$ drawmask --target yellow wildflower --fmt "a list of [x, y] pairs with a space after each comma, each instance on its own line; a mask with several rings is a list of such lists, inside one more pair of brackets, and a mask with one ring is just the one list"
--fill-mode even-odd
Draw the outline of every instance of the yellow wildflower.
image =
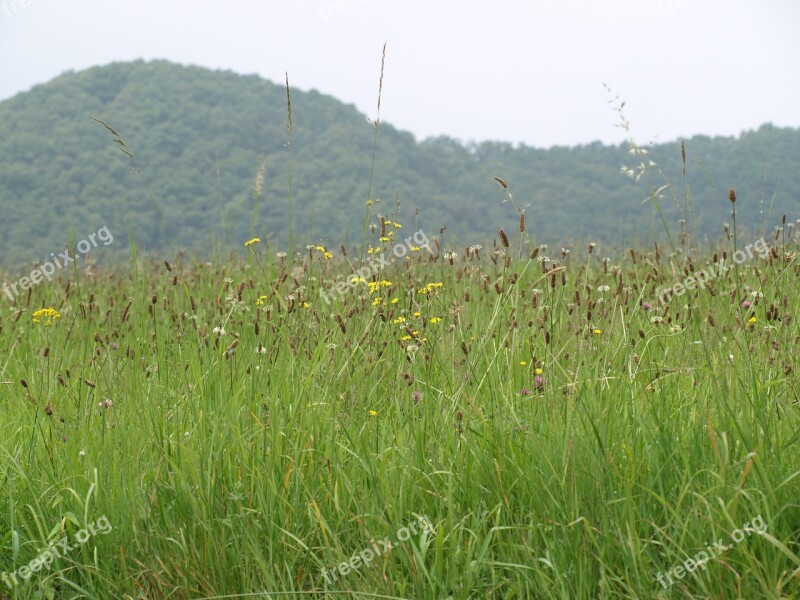
[[244, 245], [247, 247], [257, 244], [261, 242], [260, 238], [256, 237], [245, 242]]
[[40, 309], [34, 312], [32, 316], [32, 322], [35, 324], [41, 324], [47, 327], [51, 326], [56, 320], [61, 318], [61, 314], [56, 309], [48, 307], [49, 308]]

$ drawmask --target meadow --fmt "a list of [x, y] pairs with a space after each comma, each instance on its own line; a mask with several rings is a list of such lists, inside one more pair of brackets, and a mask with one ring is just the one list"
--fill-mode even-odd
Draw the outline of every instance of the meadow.
[[[365, 244], [351, 251], [312, 244], [290, 256], [256, 238], [242, 241], [238, 255], [201, 262], [180, 253], [166, 260], [132, 254], [129, 263], [108, 268], [94, 262], [102, 247], [3, 305], [0, 321], [0, 414], [3, 509], [0, 514], [0, 598], [744, 598], [797, 598], [800, 593], [800, 411], [797, 381], [798, 240], [794, 223], [783, 221], [749, 257], [734, 262], [734, 253], [757, 238], [727, 227], [719, 241], [700, 244], [685, 230], [671, 243], [642, 248], [605, 248], [597, 244], [552, 249], [536, 244], [520, 210], [515, 231], [500, 231], [492, 246], [449, 247], [440, 232], [423, 232], [401, 213], [378, 217], [380, 204], [367, 203]], [[710, 265], [728, 265], [698, 286], [692, 274]], [[662, 302], [655, 293], [679, 283], [685, 287]], [[505, 180], [495, 182], [511, 198]]]
[[[685, 217], [663, 243], [614, 248], [592, 241], [551, 248], [538, 243], [525, 214], [500, 176], [493, 179], [514, 222], [483, 247], [423, 229], [401, 204], [373, 200], [371, 175], [360, 244], [333, 248], [289, 231], [287, 248], [271, 246], [264, 235], [241, 240], [236, 255], [204, 259], [173, 249], [167, 255], [140, 254], [133, 233], [101, 229], [69, 249], [18, 278], [19, 265], [6, 265], [0, 317], [0, 466], [4, 490], [0, 524], [0, 599], [401, 598], [559, 598], [798, 598], [800, 591], [800, 406], [796, 368], [800, 276], [798, 227], [784, 215], [770, 232], [745, 231], [736, 221], [736, 208], [754, 200], [728, 192], [731, 220], [714, 243], [692, 235], [692, 197], [684, 180], [683, 207], [673, 186], [663, 186], [650, 195], [655, 209], [667, 188]], [[95, 118], [134, 166], [152, 203], [157, 203], [131, 150], [112, 126]], [[291, 146], [292, 110], [287, 78], [288, 214], [292, 209]], [[122, 243], [127, 233], [128, 262], [101, 261], [105, 245]], [[263, 183], [262, 170], [254, 184], [254, 215]]]

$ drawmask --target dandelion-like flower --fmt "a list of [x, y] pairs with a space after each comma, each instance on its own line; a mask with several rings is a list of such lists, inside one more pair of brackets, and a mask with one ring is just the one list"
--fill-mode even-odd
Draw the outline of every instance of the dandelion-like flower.
[[248, 247], [252, 246], [261, 242], [260, 238], [256, 237], [252, 238], [244, 243], [245, 246]]

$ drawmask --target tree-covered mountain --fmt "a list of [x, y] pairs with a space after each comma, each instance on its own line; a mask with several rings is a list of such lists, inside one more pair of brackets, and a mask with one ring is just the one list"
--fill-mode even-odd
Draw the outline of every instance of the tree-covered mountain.
[[[446, 136], [422, 141], [383, 122], [379, 124], [371, 190], [374, 126], [353, 107], [314, 91], [291, 90], [292, 131], [287, 130], [287, 89], [258, 77], [177, 65], [162, 61], [136, 61], [71, 72], [0, 103], [0, 253], [3, 263], [19, 259], [40, 259], [63, 247], [71, 233], [77, 240], [107, 225], [123, 250], [127, 230], [135, 231], [137, 245], [149, 249], [172, 247], [203, 253], [237, 247], [253, 233], [285, 248], [288, 236], [290, 155], [292, 228], [297, 246], [312, 242], [333, 245], [361, 240], [366, 212], [392, 214], [399, 198], [399, 221], [433, 235], [446, 226], [445, 238], [484, 243], [501, 227], [514, 231], [517, 216], [493, 176], [507, 180], [516, 204], [526, 210], [528, 229], [539, 239], [557, 241], [590, 238], [598, 240], [651, 239], [664, 235], [661, 218], [651, 202], [641, 202], [655, 189], [669, 183], [659, 204], [670, 227], [675, 229], [684, 203], [680, 141], [648, 146], [646, 155], [630, 154], [628, 145], [537, 148], [494, 142], [464, 144]], [[735, 138], [696, 136], [686, 141], [689, 221], [699, 234], [715, 235], [729, 218], [728, 187], [737, 188], [737, 225], [771, 230], [784, 212], [795, 219], [800, 196], [800, 130], [765, 125]], [[624, 174], [619, 166], [655, 163], [638, 182]], [[254, 185], [260, 170], [264, 174], [259, 199], [254, 203]], [[121, 138], [121, 143], [89, 116], [105, 121]], [[383, 199], [367, 209], [367, 197]]]

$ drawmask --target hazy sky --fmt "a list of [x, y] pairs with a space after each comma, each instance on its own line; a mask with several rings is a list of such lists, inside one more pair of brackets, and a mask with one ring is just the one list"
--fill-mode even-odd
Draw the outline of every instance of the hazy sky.
[[65, 72], [121, 60], [160, 58], [261, 76], [281, 84], [287, 70], [292, 87], [320, 90], [375, 116], [381, 47], [388, 44], [380, 118], [421, 138], [443, 134], [463, 140], [504, 140], [542, 147], [602, 141], [615, 144], [625, 139], [602, 82], [627, 102], [625, 110], [635, 138], [642, 143], [655, 136], [664, 141], [695, 134], [734, 135], [767, 122], [780, 126], [800, 126], [800, 0], [692, 0], [522, 1], [424, 0], [267, 0], [263, 1], [157, 0], [118, 1], [104, 0], [0, 0], [0, 100]]

